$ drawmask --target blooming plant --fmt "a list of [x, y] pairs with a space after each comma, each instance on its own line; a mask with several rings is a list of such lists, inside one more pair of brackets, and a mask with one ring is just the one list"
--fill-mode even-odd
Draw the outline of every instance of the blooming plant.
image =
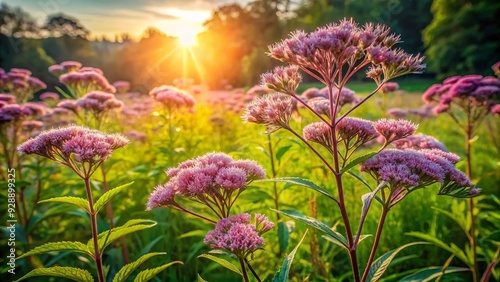
[[[442, 84], [436, 84], [431, 86], [421, 97], [426, 104], [434, 106], [433, 111], [436, 115], [441, 114], [447, 114], [458, 126], [465, 136], [466, 173], [469, 178], [473, 178], [472, 147], [477, 136], [475, 137], [476, 131], [480, 125], [490, 113], [497, 116], [500, 112], [500, 79], [491, 76], [485, 77], [478, 75], [468, 75], [464, 76], [455, 76], [445, 79]], [[473, 281], [478, 281], [480, 274], [478, 267], [478, 246], [477, 237], [480, 233], [476, 231], [478, 216], [474, 211], [475, 201], [472, 198], [468, 200], [469, 223], [465, 231], [469, 240], [470, 246], [470, 253], [469, 257], [462, 253], [457, 256], [467, 264], [473, 274]], [[495, 265], [500, 261], [499, 256], [499, 250], [494, 255], [489, 258], [490, 262], [480, 281], [487, 281]], [[497, 73], [498, 63], [491, 68]], [[426, 237], [418, 233], [413, 234], [419, 237]], [[485, 253], [482, 249], [481, 253]]]
[[[235, 160], [231, 157], [223, 153], [210, 153], [181, 163], [177, 167], [171, 168], [166, 172], [170, 179], [166, 184], [157, 186], [150, 196], [146, 206], [148, 210], [159, 207], [168, 207], [182, 211], [216, 225], [214, 230], [207, 233], [204, 242], [210, 245], [212, 249], [221, 251], [237, 258], [240, 262], [241, 274], [245, 281], [249, 281], [247, 267], [257, 280], [261, 281], [248, 259], [257, 250], [265, 243], [261, 235], [272, 229], [274, 225], [264, 214], [255, 214], [252, 222], [250, 214], [246, 213], [231, 215], [231, 210], [237, 199], [253, 180], [264, 178], [265, 172], [262, 167], [252, 160]], [[183, 198], [199, 203], [210, 212], [212, 216], [206, 216], [186, 208], [181, 205], [178, 198]], [[208, 255], [202, 256], [219, 262], [223, 261], [222, 266], [232, 265], [225, 260]]]
[[[479, 191], [464, 174], [454, 168], [454, 164], [458, 161], [458, 157], [439, 148], [410, 148], [400, 145], [400, 149], [388, 149], [389, 144], [412, 137], [418, 126], [408, 121], [382, 119], [376, 122], [348, 116], [382, 88], [390, 79], [407, 74], [423, 72], [423, 57], [410, 55], [394, 47], [401, 37], [390, 33], [390, 29], [383, 25], [366, 24], [362, 28], [352, 20], [344, 20], [338, 23], [328, 25], [310, 33], [299, 31], [292, 33], [290, 37], [270, 47], [270, 56], [290, 65], [262, 75], [262, 84], [277, 92], [259, 98], [249, 104], [243, 117], [244, 121], [265, 125], [268, 134], [284, 128], [309, 147], [328, 169], [335, 181], [337, 196], [308, 180], [297, 177], [278, 178], [265, 181], [282, 181], [311, 188], [333, 201], [339, 208], [345, 230], [345, 236], [319, 220], [291, 211], [276, 211], [326, 233], [327, 238], [345, 249], [349, 254], [354, 281], [375, 281], [379, 279], [396, 254], [407, 245], [392, 251], [393, 255], [384, 255], [374, 264], [374, 258], [387, 214], [391, 208], [414, 191], [436, 183], [440, 183], [439, 194], [460, 197], [475, 197]], [[366, 66], [370, 66], [366, 76], [376, 81], [376, 89], [343, 113], [338, 113], [344, 104], [341, 93], [352, 76]], [[357, 256], [357, 246], [367, 236], [362, 234], [363, 224], [374, 198], [382, 205], [382, 212], [368, 261], [362, 273]], [[344, 178], [347, 173], [355, 178], [372, 191], [362, 196], [363, 206], [357, 231], [353, 230], [352, 222], [347, 212], [344, 196]], [[296, 91], [301, 79], [299, 69], [325, 84], [327, 91], [326, 101], [319, 107], [306, 102], [297, 95]], [[313, 114], [319, 121], [308, 124], [300, 135], [290, 124], [294, 99]], [[361, 146], [378, 137], [383, 140], [383, 146], [376, 152], [358, 156]], [[374, 188], [352, 169], [359, 164], [362, 171], [371, 175], [377, 184]], [[317, 143], [326, 149], [326, 154], [312, 143]], [[288, 268], [286, 261], [283, 267]]]
[[[20, 258], [55, 251], [71, 251], [85, 254], [94, 261], [97, 273], [98, 281], [102, 282], [106, 281], [104, 266], [102, 261], [104, 249], [116, 240], [125, 235], [138, 231], [150, 228], [156, 225], [155, 221], [138, 219], [131, 220], [119, 227], [99, 233], [97, 223], [97, 215], [100, 210], [110, 199], [132, 183], [123, 185], [108, 191], [95, 202], [92, 193], [91, 178], [94, 173], [111, 155], [114, 150], [124, 147], [129, 142], [126, 138], [118, 134], [109, 134], [79, 126], [70, 126], [46, 131], [36, 137], [25, 142], [18, 147], [19, 153], [38, 155], [49, 159], [68, 167], [84, 182], [86, 198], [67, 196], [58, 197], [47, 199], [40, 202], [53, 202], [70, 204], [82, 209], [89, 215], [92, 237], [87, 243], [75, 242], [59, 242], [47, 243], [23, 254]], [[16, 281], [35, 276], [56, 276], [81, 281], [94, 281], [92, 275], [87, 270], [71, 267], [56, 266], [47, 268], [36, 268]], [[115, 276], [113, 281], [125, 281], [130, 274], [143, 262], [151, 257], [163, 253], [151, 253], [143, 256], [133, 263], [125, 265]], [[169, 263], [158, 268], [145, 270], [139, 273], [137, 277], [145, 280], [149, 279], [173, 263]]]
[[20, 103], [24, 103], [30, 100], [36, 92], [46, 88], [46, 84], [39, 79], [31, 76], [31, 71], [27, 70], [28, 69], [12, 68], [7, 73], [4, 69], [0, 68], [0, 92], [5, 93], [9, 93], [15, 96], [17, 101]]

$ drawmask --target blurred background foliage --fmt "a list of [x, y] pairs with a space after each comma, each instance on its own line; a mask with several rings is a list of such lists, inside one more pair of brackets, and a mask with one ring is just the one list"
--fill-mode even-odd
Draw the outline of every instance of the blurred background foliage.
[[[212, 12], [211, 16], [204, 24], [205, 30], [197, 35], [198, 44], [189, 49], [177, 48], [177, 39], [151, 26], [136, 38], [126, 33], [116, 35], [112, 38], [94, 36], [75, 18], [62, 14], [49, 15], [43, 24], [38, 24], [36, 20], [20, 8], [2, 4], [0, 8], [0, 67], [7, 69], [14, 67], [30, 68], [35, 75], [52, 86], [58, 82], [46, 70], [49, 65], [66, 60], [76, 60], [86, 65], [102, 68], [110, 81], [129, 80], [138, 92], [146, 92], [153, 87], [170, 82], [177, 77], [193, 77], [197, 83], [203, 82], [212, 88], [221, 88], [227, 85], [236, 86], [247, 86], [257, 83], [261, 73], [273, 67], [276, 63], [265, 54], [267, 46], [282, 39], [290, 32], [296, 29], [312, 30], [319, 26], [345, 18], [353, 17], [358, 23], [373, 22], [389, 25], [395, 33], [402, 34], [401, 48], [410, 53], [424, 53], [427, 57], [427, 76], [440, 79], [451, 75], [472, 73], [489, 74], [491, 65], [500, 59], [500, 22], [500, 2], [493, 0], [410, 0], [406, 1], [392, 0], [302, 0], [298, 2], [287, 0], [257, 0], [242, 4], [236, 3], [220, 6]], [[178, 67], [184, 60], [186, 67]]]

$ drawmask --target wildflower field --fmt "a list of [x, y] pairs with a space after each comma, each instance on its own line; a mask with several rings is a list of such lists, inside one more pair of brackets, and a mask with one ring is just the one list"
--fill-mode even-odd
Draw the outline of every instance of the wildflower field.
[[[222, 80], [218, 88], [186, 75], [147, 87], [134, 85], [135, 81], [110, 79], [106, 70], [74, 60], [61, 60], [41, 70], [17, 67], [0, 68], [1, 213], [5, 222], [1, 238], [0, 281], [427, 281], [500, 281], [500, 197], [500, 62], [491, 61], [486, 74], [465, 73], [419, 78], [427, 67], [423, 55], [408, 53], [397, 46], [405, 36], [395, 33], [388, 25], [372, 23], [362, 24], [347, 18], [307, 31], [297, 30], [275, 40], [265, 51], [275, 65], [261, 73], [258, 84], [234, 85]], [[39, 72], [57, 81], [49, 84], [36, 77]], [[128, 68], [115, 68], [112, 73], [127, 72]]]

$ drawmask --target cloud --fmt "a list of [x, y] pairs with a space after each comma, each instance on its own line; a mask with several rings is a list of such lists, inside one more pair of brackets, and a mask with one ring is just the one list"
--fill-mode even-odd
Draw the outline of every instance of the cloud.
[[179, 17], [171, 14], [168, 14], [155, 11], [149, 11], [147, 12], [151, 14], [156, 18], [167, 20], [176, 20], [180, 19]]

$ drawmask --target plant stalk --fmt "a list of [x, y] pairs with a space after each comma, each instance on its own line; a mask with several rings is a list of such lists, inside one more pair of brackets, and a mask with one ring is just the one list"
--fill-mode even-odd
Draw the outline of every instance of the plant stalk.
[[368, 274], [374, 259], [375, 255], [381, 236], [384, 224], [387, 214], [390, 210], [384, 206], [380, 217], [373, 245], [370, 254], [362, 279], [361, 280], [362, 282], [366, 281]]
[[247, 271], [245, 265], [243, 258], [239, 257], [239, 260], [242, 271], [242, 274], [245, 282], [249, 282], [249, 279]]
[[95, 262], [97, 270], [99, 282], [104, 282], [104, 279], [102, 263], [102, 255], [99, 249], [97, 224], [96, 215], [97, 215], [94, 210], [93, 205], [94, 205], [92, 195], [90, 183], [90, 177], [85, 177], [84, 179], [87, 197], [89, 203], [89, 207], [90, 213], [89, 213], [91, 221], [92, 234], [94, 246], [95, 256]]

